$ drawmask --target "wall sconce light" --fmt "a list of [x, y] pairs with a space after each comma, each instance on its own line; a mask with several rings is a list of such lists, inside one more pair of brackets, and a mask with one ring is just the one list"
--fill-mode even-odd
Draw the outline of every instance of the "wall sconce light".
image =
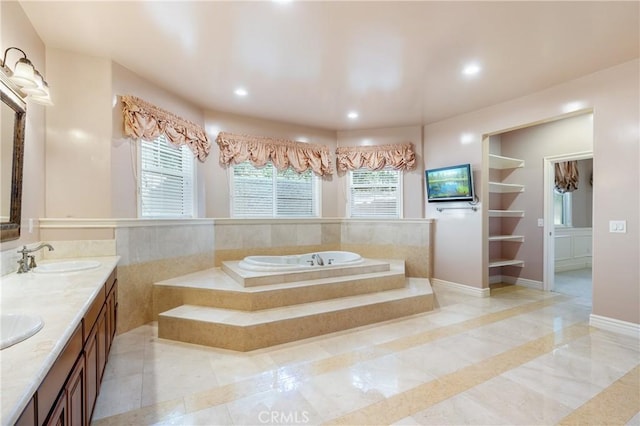
[[[49, 106], [53, 105], [50, 95], [49, 87], [42, 75], [33, 65], [24, 51], [16, 47], [10, 47], [5, 50], [3, 58], [0, 66], [11, 82], [20, 88], [23, 93], [27, 94], [29, 99], [39, 104]], [[18, 60], [15, 65], [13, 71], [7, 66], [7, 55], [10, 50], [17, 50], [24, 56]]]

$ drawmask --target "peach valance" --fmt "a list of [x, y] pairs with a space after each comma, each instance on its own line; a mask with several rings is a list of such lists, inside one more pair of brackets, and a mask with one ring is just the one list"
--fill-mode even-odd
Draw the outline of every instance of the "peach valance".
[[395, 144], [372, 146], [360, 146], [338, 147], [336, 150], [336, 161], [338, 172], [344, 172], [364, 168], [371, 170], [380, 170], [386, 167], [392, 167], [393, 169], [406, 171], [414, 169], [416, 165], [415, 153], [412, 143]]
[[184, 119], [134, 96], [122, 96], [124, 123], [124, 135], [149, 141], [155, 139], [163, 133], [171, 143], [176, 146], [187, 145], [198, 159], [203, 163], [210, 152], [211, 144], [203, 128], [194, 123]]
[[270, 160], [278, 170], [285, 170], [291, 166], [298, 174], [310, 169], [319, 176], [332, 175], [330, 152], [327, 146], [266, 137], [235, 134], [220, 131], [216, 140], [220, 150], [220, 164], [227, 166], [241, 163], [247, 161], [256, 167], [262, 167]]

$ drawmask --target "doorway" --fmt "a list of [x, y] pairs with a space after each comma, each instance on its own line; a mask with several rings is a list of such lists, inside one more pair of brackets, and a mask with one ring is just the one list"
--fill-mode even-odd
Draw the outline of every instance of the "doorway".
[[[576, 303], [592, 306], [592, 213], [593, 153], [590, 151], [549, 157], [544, 157], [544, 236], [544, 286], [545, 290], [566, 294], [575, 298]], [[556, 165], [567, 165], [570, 161], [577, 171], [576, 187], [566, 191], [556, 189]]]

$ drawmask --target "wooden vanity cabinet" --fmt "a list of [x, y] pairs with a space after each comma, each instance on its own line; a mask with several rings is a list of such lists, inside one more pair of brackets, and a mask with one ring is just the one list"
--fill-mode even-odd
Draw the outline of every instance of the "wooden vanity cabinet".
[[112, 341], [115, 334], [115, 320], [117, 316], [117, 286], [116, 271], [114, 270], [97, 295], [60, 355], [51, 368], [35, 394], [16, 423], [18, 425], [60, 425], [83, 426], [90, 424], [91, 419]]

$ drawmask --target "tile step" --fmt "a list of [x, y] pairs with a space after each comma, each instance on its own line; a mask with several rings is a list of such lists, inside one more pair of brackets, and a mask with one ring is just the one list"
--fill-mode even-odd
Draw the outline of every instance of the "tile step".
[[290, 282], [310, 280], [368, 273], [390, 271], [390, 261], [371, 259], [363, 259], [363, 263], [355, 265], [323, 266], [318, 266], [306, 268], [301, 270], [273, 272], [261, 272], [247, 271], [242, 269], [238, 266], [241, 261], [228, 261], [222, 262], [222, 271], [244, 286], [249, 287], [278, 284]]
[[395, 268], [391, 271], [365, 274], [288, 283], [276, 285], [255, 287], [244, 287], [233, 281], [225, 286], [221, 284], [221, 280], [201, 280], [200, 283], [209, 285], [189, 285], [185, 283], [181, 285], [157, 284], [153, 287], [154, 311], [158, 313], [185, 304], [251, 311], [312, 302], [317, 301], [403, 288], [405, 284], [404, 268]]
[[160, 314], [158, 320], [159, 337], [186, 342], [241, 351], [247, 351], [351, 328], [428, 311], [433, 310], [433, 293], [428, 279], [414, 278], [406, 278], [406, 287], [363, 295], [351, 296], [296, 305], [255, 311], [241, 311], [192, 305], [183, 305]]

